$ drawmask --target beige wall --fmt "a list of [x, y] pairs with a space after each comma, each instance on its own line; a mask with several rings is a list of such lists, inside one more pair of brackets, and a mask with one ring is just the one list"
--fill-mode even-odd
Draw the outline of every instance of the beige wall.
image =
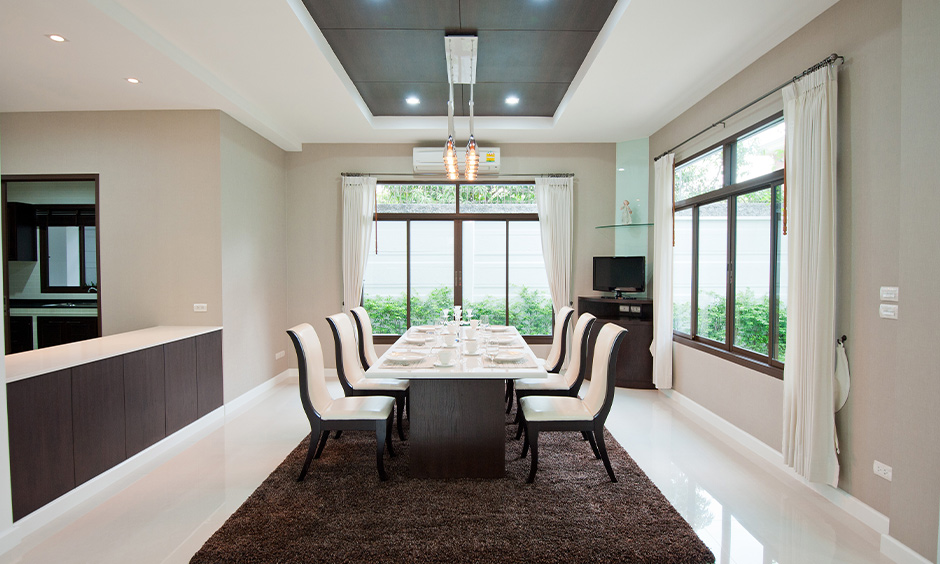
[[230, 401], [288, 368], [288, 356], [275, 360], [276, 352], [293, 353], [287, 334], [287, 282], [285, 210], [285, 169], [286, 153], [224, 113], [221, 120], [221, 158], [222, 308], [225, 387], [225, 402]]
[[[170, 112], [141, 112], [135, 111], [1, 114], [3, 174], [99, 173], [102, 334], [108, 335], [158, 325], [222, 325], [221, 265], [219, 111]], [[193, 313], [193, 303], [208, 303], [208, 313]]]
[[[900, 171], [900, 63], [901, 51], [900, 0], [842, 0], [651, 137], [650, 156], [659, 154], [834, 52], [847, 57], [839, 73], [838, 238], [840, 299], [837, 323], [838, 334], [846, 334], [852, 377], [851, 395], [837, 419], [841, 451], [841, 488], [883, 513], [889, 513], [890, 483], [873, 475], [872, 460], [895, 464], [893, 442], [895, 380], [898, 360], [898, 323], [878, 318], [879, 286], [898, 285], [899, 234], [897, 177]], [[693, 359], [701, 354], [676, 344], [675, 389], [776, 449], [781, 449], [782, 409], [782, 383], [765, 375], [740, 368], [724, 361], [698, 362]], [[689, 155], [782, 108], [780, 96], [774, 96], [702, 139], [685, 146], [676, 156]]]
[[[312, 144], [304, 145], [302, 153], [289, 153], [287, 160], [287, 207], [289, 324], [311, 322], [320, 337], [328, 366], [334, 366], [333, 340], [325, 317], [341, 311], [342, 305], [341, 243], [342, 226], [341, 197], [341, 172], [376, 172], [412, 174], [412, 145], [391, 144], [373, 145]], [[609, 221], [614, 198], [615, 144], [513, 144], [501, 146], [502, 174], [538, 174], [558, 172], [575, 173], [573, 298], [591, 293], [591, 257], [597, 254], [609, 254], [613, 251], [614, 235], [610, 230], [595, 230], [595, 226]]]
[[937, 344], [937, 313], [940, 309], [940, 295], [937, 291], [940, 268], [937, 257], [937, 211], [940, 207], [940, 192], [937, 188], [940, 166], [936, 153], [940, 143], [940, 112], [937, 107], [940, 77], [940, 4], [936, 0], [904, 0], [902, 16], [901, 112], [900, 173], [896, 181], [884, 185], [889, 190], [895, 186], [900, 195], [900, 233], [899, 256], [900, 312], [898, 326], [898, 348], [895, 369], [884, 376], [894, 388], [893, 463], [894, 468], [890, 505], [890, 535], [934, 562], [938, 561], [938, 506], [940, 502], [940, 441], [936, 435], [940, 425], [940, 376], [940, 348]]

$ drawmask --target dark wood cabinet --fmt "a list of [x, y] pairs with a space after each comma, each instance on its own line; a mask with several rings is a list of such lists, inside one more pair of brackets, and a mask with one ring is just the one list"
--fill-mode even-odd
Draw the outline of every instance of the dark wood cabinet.
[[[620, 387], [651, 389], [655, 388], [652, 379], [652, 356], [649, 350], [653, 337], [652, 300], [579, 297], [578, 302], [579, 313], [590, 313], [598, 317], [589, 338], [588, 358], [593, 358], [594, 347], [598, 334], [605, 323], [614, 323], [627, 329], [627, 334], [620, 349], [617, 361], [616, 385]], [[590, 379], [591, 367], [590, 361], [586, 368], [586, 377]]]
[[72, 423], [71, 370], [63, 370], [12, 382], [7, 385], [7, 398], [13, 519], [16, 520], [75, 488]]
[[17, 520], [136, 454], [222, 405], [222, 331], [214, 331], [58, 371], [16, 380], [7, 384], [7, 395], [13, 516]]
[[6, 208], [6, 226], [7, 260], [14, 261], [38, 261], [37, 242], [37, 219], [35, 207], [31, 204], [18, 202], [8, 202]]
[[72, 368], [72, 411], [76, 485], [83, 483], [126, 459], [125, 438], [125, 416], [123, 360], [120, 356]]
[[32, 350], [33, 348], [33, 318], [30, 316], [15, 316], [11, 315], [9, 318], [10, 338], [9, 347], [6, 354], [10, 354]]
[[37, 331], [38, 347], [41, 348], [85, 340], [98, 337], [98, 317], [81, 317], [47, 316], [45, 317], [37, 317]]
[[156, 346], [124, 355], [124, 398], [126, 418], [125, 440], [127, 457], [130, 457], [166, 437], [165, 359], [164, 346]]
[[222, 333], [217, 331], [195, 337], [197, 368], [197, 416], [202, 417], [223, 405], [222, 368]]
[[197, 395], [198, 391], [196, 361], [196, 347], [194, 338], [164, 344], [165, 358], [165, 390], [166, 412], [166, 431], [168, 435], [176, 432], [197, 419]]

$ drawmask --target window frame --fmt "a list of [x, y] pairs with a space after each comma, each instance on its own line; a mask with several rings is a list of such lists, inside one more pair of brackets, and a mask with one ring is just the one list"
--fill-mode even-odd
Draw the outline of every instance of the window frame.
[[[692, 209], [691, 321], [689, 334], [674, 329], [672, 340], [779, 379], [783, 378], [784, 363], [774, 358], [774, 352], [779, 348], [779, 297], [777, 288], [779, 246], [785, 242], [778, 236], [780, 205], [777, 188], [784, 183], [785, 173], [783, 169], [737, 183], [733, 182], [737, 164], [736, 142], [750, 134], [781, 121], [784, 113], [777, 113], [676, 163], [675, 169], [721, 147], [723, 158], [723, 188], [674, 202], [674, 212]], [[768, 189], [771, 195], [771, 213], [768, 284], [769, 296], [768, 342], [766, 355], [734, 345], [735, 317], [737, 242], [737, 197]], [[725, 342], [720, 342], [698, 335], [699, 259], [699, 234], [700, 222], [699, 211], [702, 206], [721, 201], [727, 202], [726, 272], [725, 281]]]
[[[509, 323], [509, 278], [510, 266], [509, 262], [510, 248], [509, 227], [511, 222], [538, 221], [538, 213], [466, 213], [460, 211], [460, 186], [479, 185], [491, 186], [498, 185], [535, 185], [534, 181], [488, 181], [479, 179], [475, 181], [434, 181], [416, 180], [394, 181], [379, 181], [383, 185], [453, 185], [455, 189], [455, 211], [443, 213], [437, 212], [423, 213], [375, 212], [374, 227], [379, 230], [383, 221], [405, 221], [406, 267], [406, 326], [410, 326], [411, 312], [411, 222], [416, 221], [451, 221], [454, 226], [454, 274], [453, 285], [455, 305], [463, 305], [462, 263], [463, 255], [463, 222], [468, 221], [503, 223], [505, 227], [505, 238], [506, 314], [505, 323]], [[552, 344], [553, 335], [522, 335], [528, 344]], [[396, 335], [374, 335], [373, 339], [378, 344], [392, 344], [400, 337]], [[554, 311], [550, 326], [554, 331]]]
[[[40, 288], [43, 293], [76, 293], [85, 294], [91, 292], [93, 287], [97, 292], [98, 281], [94, 280], [94, 285], [90, 285], [86, 277], [86, 243], [85, 230], [89, 227], [95, 228], [96, 245], [95, 256], [96, 278], [98, 270], [96, 205], [92, 204], [40, 204], [35, 206], [37, 214], [37, 226], [39, 237]], [[49, 282], [49, 227], [79, 227], [79, 286], [52, 286]]]

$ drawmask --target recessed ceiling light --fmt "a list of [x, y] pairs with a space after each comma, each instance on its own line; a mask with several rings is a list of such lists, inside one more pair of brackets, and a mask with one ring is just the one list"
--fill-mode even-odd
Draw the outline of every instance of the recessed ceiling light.
[[618, 168], [618, 171], [622, 171], [621, 172], [625, 170], [624, 168]]
[[139, 79], [131, 77], [129, 77], [125, 79], [130, 83], [133, 84], [139, 84]]
[[66, 38], [60, 35], [56, 34], [50, 34], [45, 36], [51, 40], [57, 42], [66, 42], [67, 40]]
[[420, 100], [418, 97], [414, 96], [410, 96], [405, 99], [407, 104], [411, 105], [415, 105], [420, 104]]
[[515, 105], [519, 103], [520, 99], [516, 96], [510, 96], [505, 99], [506, 104], [513, 105]]

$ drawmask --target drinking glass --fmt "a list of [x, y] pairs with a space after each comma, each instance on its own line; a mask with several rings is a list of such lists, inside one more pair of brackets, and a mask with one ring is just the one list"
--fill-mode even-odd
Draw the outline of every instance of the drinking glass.
[[485, 348], [485, 352], [488, 357], [493, 361], [497, 355], [499, 351], [499, 344], [497, 339], [490, 338], [486, 340]]
[[480, 323], [481, 329], [486, 330], [489, 326], [489, 316], [486, 314], [480, 316]]

